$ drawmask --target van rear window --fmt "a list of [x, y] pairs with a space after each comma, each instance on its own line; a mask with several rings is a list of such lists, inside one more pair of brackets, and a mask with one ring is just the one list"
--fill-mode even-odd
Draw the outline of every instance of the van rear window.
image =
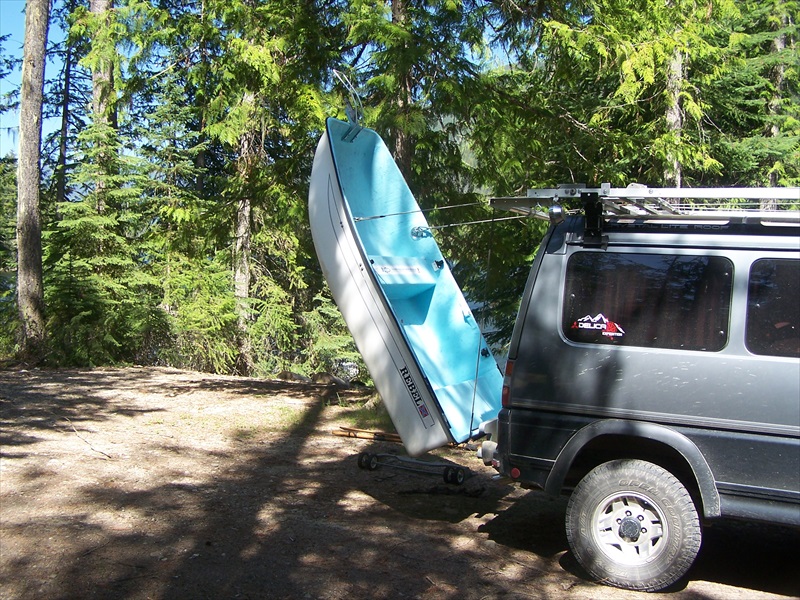
[[599, 252], [577, 252], [570, 257], [567, 268], [562, 325], [563, 334], [573, 342], [708, 351], [719, 351], [727, 344], [732, 284], [733, 264], [725, 257]]
[[755, 354], [777, 356], [800, 357], [800, 276], [800, 261], [788, 259], [762, 259], [754, 262], [751, 268], [748, 289], [748, 298], [745, 342], [748, 349]]

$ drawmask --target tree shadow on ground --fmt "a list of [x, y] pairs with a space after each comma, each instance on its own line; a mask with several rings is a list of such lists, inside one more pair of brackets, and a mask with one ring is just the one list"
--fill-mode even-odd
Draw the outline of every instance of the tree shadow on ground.
[[113, 379], [113, 384], [109, 385], [92, 370], [46, 371], [13, 370], [0, 372], [0, 445], [3, 449], [3, 456], [7, 456], [6, 449], [10, 446], [27, 446], [41, 440], [34, 433], [57, 429], [70, 430], [78, 427], [83, 422], [103, 422], [114, 414], [131, 416], [150, 411], [145, 409], [111, 403], [103, 394], [113, 393], [118, 386], [123, 386], [141, 377], [141, 373], [133, 370], [127, 375], [121, 373]]
[[[293, 425], [268, 437], [232, 443], [224, 449], [209, 449], [180, 440], [155, 438], [141, 442], [153, 450], [185, 457], [198, 472], [191, 479], [166, 472], [133, 486], [110, 480], [83, 486], [77, 492], [79, 499], [64, 504], [63, 513], [19, 524], [35, 546], [2, 566], [0, 577], [15, 577], [17, 598], [391, 598], [406, 596], [423, 598], [554, 597], [548, 590], [564, 591], [576, 586], [590, 593], [585, 577], [569, 559], [563, 527], [565, 500], [536, 492], [511, 494], [511, 487], [479, 474], [459, 490], [426, 477], [358, 469], [357, 452], [326, 432], [326, 408], [318, 387], [236, 379], [207, 382], [174, 382], [166, 393], [188, 394], [199, 389], [226, 395], [228, 403], [254, 395], [268, 399], [278, 393], [303, 405], [300, 419]], [[3, 389], [2, 424], [16, 425], [21, 436], [59, 424], [66, 414], [100, 426], [114, 415], [141, 415], [142, 405], [108, 400], [121, 385], [142, 385], [142, 373], [125, 370], [118, 379], [101, 385], [88, 373], [76, 373], [67, 393], [53, 379], [20, 380]], [[727, 534], [710, 530], [691, 578], [777, 593], [791, 593], [796, 577], [774, 578], [777, 570], [791, 574], [798, 549], [797, 538], [769, 538], [755, 528]], [[153, 393], [165, 393], [165, 388], [153, 379]], [[755, 554], [764, 553], [771, 564], [757, 562]], [[52, 553], [59, 558], [48, 563], [39, 560]], [[364, 449], [385, 451], [378, 443]]]
[[504, 546], [533, 552], [541, 556], [554, 557], [567, 549], [567, 541], [564, 529], [564, 517], [566, 505], [566, 499], [562, 497], [553, 497], [540, 492], [528, 492], [490, 522], [480, 528], [481, 533], [488, 534], [489, 538]]
[[[60, 546], [59, 558], [45, 577], [35, 549], [3, 566], [3, 572], [17, 579], [18, 597], [86, 598], [371, 597], [396, 597], [398, 592], [414, 596], [459, 590], [464, 584], [463, 574], [470, 573], [470, 587], [499, 589], [489, 573], [474, 569], [478, 557], [459, 551], [447, 526], [478, 510], [463, 505], [479, 499], [430, 491], [417, 495], [418, 486], [396, 496], [372, 473], [358, 470], [356, 454], [330, 453], [330, 436], [321, 440], [325, 402], [318, 398], [309, 400], [310, 389], [280, 385], [282, 394], [305, 402], [302, 417], [294, 426], [259, 443], [248, 441], [229, 450], [209, 452], [176, 440], [149, 442], [149, 448], [162, 454], [182, 454], [209, 469], [199, 483], [142, 481], [134, 487], [111, 480], [81, 486], [75, 499], [61, 513], [42, 518], [33, 515], [23, 526], [29, 539]], [[70, 393], [59, 392], [46, 377], [28, 378], [9, 387], [12, 403], [2, 418], [26, 431], [57, 427], [66, 414], [99, 428], [114, 415], [131, 415], [131, 406], [110, 402], [89, 373], [70, 377]], [[274, 389], [270, 382], [215, 382], [204, 390], [232, 395], [255, 393], [268, 396]], [[166, 393], [185, 393], [204, 385], [173, 384]], [[102, 525], [105, 514], [114, 516], [112, 525]], [[107, 389], [128, 383], [124, 375]], [[425, 496], [416, 515], [415, 502], [421, 494]], [[491, 505], [483, 505], [479, 512], [493, 510]], [[54, 550], [43, 544], [41, 554]], [[388, 502], [374, 502], [374, 497], [384, 497]]]
[[157, 519], [163, 525], [157, 535], [105, 532], [101, 542], [78, 553], [70, 568], [60, 573], [58, 587], [65, 597], [138, 597], [144, 585], [150, 596], [166, 598], [346, 598], [392, 598], [398, 595], [422, 596], [434, 588], [440, 591], [463, 589], [466, 572], [469, 586], [477, 590], [501, 591], [487, 572], [482, 576], [473, 561], [479, 559], [454, 549], [446, 527], [455, 514], [465, 514], [448, 495], [429, 495], [419, 514], [395, 509], [389, 504], [359, 500], [381, 483], [369, 480], [372, 474], [358, 471], [355, 456], [335, 460], [315, 450], [313, 436], [324, 406], [319, 401], [307, 409], [302, 421], [275, 444], [248, 449], [229, 463], [224, 474], [200, 486], [161, 485], [135, 493], [107, 487], [86, 490], [90, 503], [110, 510], [134, 512], [144, 519]]
[[[191, 374], [175, 369], [146, 369], [142, 368], [110, 369], [94, 369], [44, 370], [0, 370], [0, 446], [7, 457], [9, 447], [34, 444], [41, 440], [34, 433], [54, 430], [79, 431], [82, 423], [101, 423], [115, 416], [133, 417], [144, 414], [164, 412], [165, 408], [140, 407], [135, 400], [118, 402], [120, 391], [135, 389], [137, 394], [155, 394], [175, 399], [198, 390], [215, 391], [245, 395], [266, 395], [279, 393], [284, 397], [308, 398], [310, 394], [329, 395], [332, 387], [311, 384]], [[165, 383], [161, 375], [185, 375], [181, 380], [170, 380]], [[347, 395], [358, 395], [364, 391], [356, 389], [338, 392]], [[15, 453], [18, 457], [25, 454]]]

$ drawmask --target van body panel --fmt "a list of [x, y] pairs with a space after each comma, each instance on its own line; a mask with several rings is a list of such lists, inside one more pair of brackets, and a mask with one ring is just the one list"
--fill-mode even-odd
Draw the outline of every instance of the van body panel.
[[[574, 217], [548, 231], [530, 273], [508, 354], [513, 365], [506, 408], [499, 414], [497, 455], [504, 474], [517, 467], [520, 481], [558, 494], [579, 450], [598, 436], [612, 434], [659, 441], [681, 455], [691, 467], [701, 494], [705, 517], [761, 515], [800, 525], [800, 360], [792, 349], [781, 355], [768, 355], [748, 341], [747, 336], [787, 325], [779, 307], [800, 304], [796, 285], [787, 293], [759, 304], [751, 297], [764, 283], [747, 284], [764, 260], [773, 271], [800, 265], [800, 238], [797, 227], [770, 227], [742, 222], [661, 224], [614, 221], [606, 225], [602, 247], [583, 246], [583, 218]], [[621, 323], [603, 313], [607, 308], [633, 306], [624, 314], [637, 317]], [[637, 287], [639, 279], [646, 280], [637, 298], [626, 299], [624, 295]], [[692, 318], [698, 319], [706, 333], [695, 333]]]

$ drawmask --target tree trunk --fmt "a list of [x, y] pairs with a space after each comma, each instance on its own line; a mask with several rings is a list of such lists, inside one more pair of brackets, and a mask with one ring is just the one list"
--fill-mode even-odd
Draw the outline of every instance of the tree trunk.
[[[413, 102], [412, 89], [413, 85], [410, 70], [406, 70], [399, 74], [399, 90], [396, 98], [398, 119], [396, 131], [394, 133], [394, 157], [402, 174], [406, 179], [410, 181], [413, 152], [411, 139], [404, 127]], [[407, 0], [392, 0], [392, 22], [402, 28], [407, 27], [408, 15]]]
[[[250, 314], [249, 297], [251, 274], [250, 266], [251, 234], [251, 215], [252, 209], [248, 181], [255, 154], [255, 144], [257, 137], [254, 133], [248, 132], [241, 137], [240, 143], [239, 170], [242, 192], [237, 205], [234, 250], [234, 291], [237, 313], [239, 357], [237, 367], [238, 372], [243, 375], [249, 375], [253, 368], [252, 346], [249, 331]], [[248, 94], [245, 102], [252, 103], [252, 96]]]
[[[773, 118], [781, 112], [785, 75], [785, 65], [779, 61], [774, 68], [772, 74], [772, 80], [774, 92], [768, 107], [769, 114], [773, 119], [768, 131], [767, 135], [774, 138], [779, 137], [781, 133], [779, 123]], [[771, 51], [777, 55], [783, 53], [786, 47], [786, 40], [784, 34], [780, 34], [775, 37], [772, 43]], [[769, 185], [773, 187], [777, 187], [779, 174], [777, 169], [773, 165], [769, 172]], [[772, 210], [776, 208], [777, 204], [775, 200], [768, 200], [764, 199], [761, 204], [761, 208], [765, 210]], [[780, 20], [780, 27], [787, 27], [789, 19], [788, 16], [784, 13]]]
[[[200, 123], [198, 127], [199, 141], [201, 144], [206, 138], [206, 116], [208, 109], [205, 93], [200, 93], [200, 84], [198, 84], [198, 89], [195, 93], [195, 108], [199, 116]], [[195, 191], [198, 197], [203, 197], [205, 185], [206, 163], [206, 151], [203, 147], [197, 154], [195, 158], [195, 166], [197, 169], [197, 174], [195, 182]], [[209, 57], [208, 43], [204, 34], [200, 41], [200, 66], [201, 72], [207, 72], [210, 70], [209, 65], [211, 61]], [[205, 3], [201, 3], [201, 11], [199, 17], [200, 22], [205, 24], [206, 20], [205, 9]], [[198, 95], [203, 98], [202, 103], [198, 99]], [[205, 87], [205, 83], [201, 84]]]
[[[99, 66], [92, 71], [92, 105], [94, 122], [98, 125], [116, 127], [116, 118], [114, 114], [114, 105], [112, 101], [113, 85], [113, 62], [110, 48], [109, 53], [101, 59]], [[112, 6], [112, 0], [90, 0], [90, 12], [95, 16], [100, 27], [108, 27], [109, 10]], [[95, 183], [95, 188], [97, 199], [97, 211], [101, 214], [105, 212], [106, 200], [106, 182], [100, 177]], [[99, 154], [99, 166], [102, 172], [107, 174], [110, 170], [111, 158], [107, 149]]]
[[670, 144], [671, 148], [667, 154], [664, 172], [664, 186], [669, 187], [681, 187], [682, 167], [676, 151], [682, 135], [683, 122], [680, 99], [680, 94], [684, 76], [683, 69], [683, 53], [676, 48], [669, 63], [666, 83], [667, 99], [666, 124], [667, 130], [671, 135]]
[[27, 0], [26, 11], [20, 104], [17, 224], [17, 243], [18, 247], [17, 286], [19, 315], [21, 327], [20, 356], [23, 360], [39, 360], [43, 357], [45, 328], [42, 271], [41, 217], [39, 191], [41, 174], [40, 157], [45, 56], [50, 7], [50, 0]]
[[67, 159], [67, 152], [69, 128], [69, 115], [71, 83], [72, 59], [72, 47], [68, 39], [65, 43], [64, 75], [61, 111], [61, 123], [58, 156], [56, 170], [56, 202], [60, 203], [66, 201]]
[[[109, 100], [113, 89], [113, 64], [109, 57], [104, 57], [99, 67], [92, 71], [92, 107], [96, 117], [104, 123], [111, 123], [110, 104]], [[90, 11], [97, 19], [101, 27], [108, 27], [109, 10], [112, 6], [111, 0], [90, 0]]]
[[241, 375], [248, 375], [252, 370], [253, 365], [252, 352], [252, 347], [249, 336], [249, 328], [250, 314], [249, 305], [250, 271], [251, 205], [250, 198], [245, 193], [238, 203], [236, 218], [236, 229], [234, 255], [234, 291], [237, 304], [237, 313], [239, 356], [237, 369]]

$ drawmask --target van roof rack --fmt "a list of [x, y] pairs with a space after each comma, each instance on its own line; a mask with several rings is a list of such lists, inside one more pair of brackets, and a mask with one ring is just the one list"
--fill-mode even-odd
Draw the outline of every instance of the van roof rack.
[[[490, 206], [537, 218], [552, 219], [554, 210], [561, 214], [561, 208], [548, 206], [565, 199], [579, 199], [596, 204], [599, 200], [604, 218], [620, 217], [670, 219], [690, 219], [701, 220], [731, 217], [743, 217], [754, 218], [776, 223], [800, 224], [800, 187], [773, 187], [751, 188], [738, 187], [696, 188], [652, 188], [639, 184], [632, 184], [624, 188], [613, 188], [610, 183], [604, 183], [598, 188], [588, 188], [583, 184], [564, 184], [554, 188], [529, 189], [525, 197], [499, 197], [490, 199]], [[576, 210], [562, 212], [583, 212], [586, 206]]]

